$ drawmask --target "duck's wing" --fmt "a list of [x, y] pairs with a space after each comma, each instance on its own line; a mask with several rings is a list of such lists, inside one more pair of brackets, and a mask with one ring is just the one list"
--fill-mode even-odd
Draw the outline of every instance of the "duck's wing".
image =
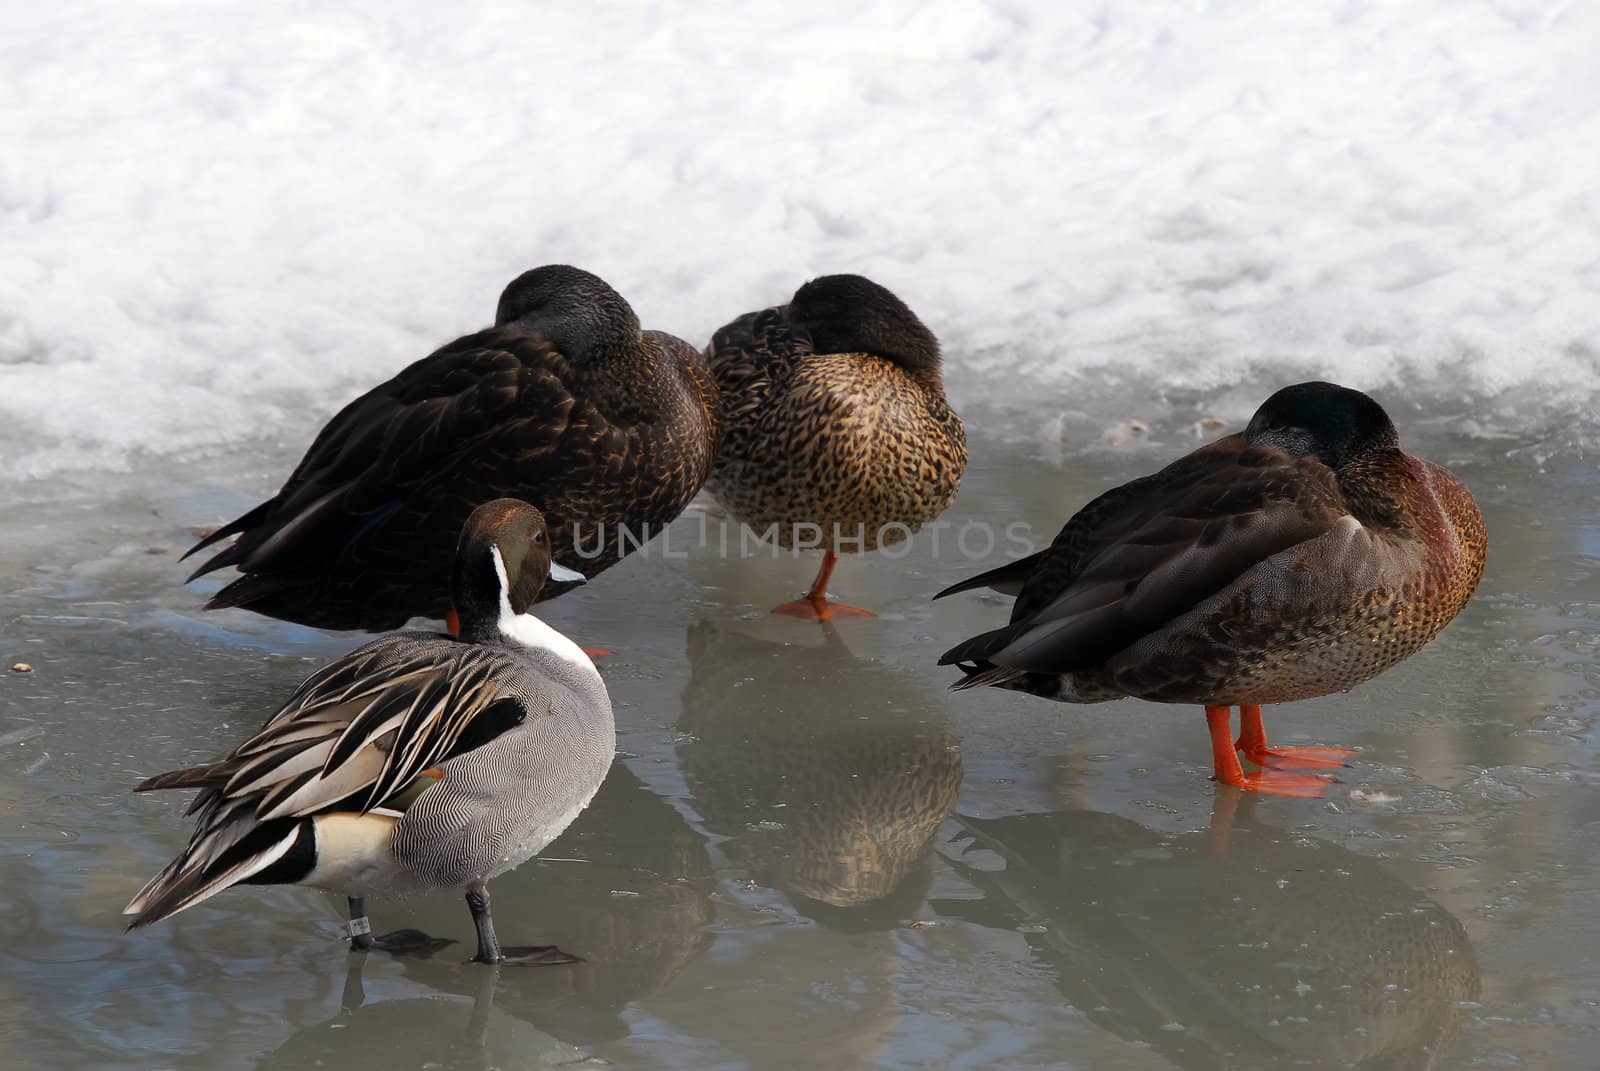
[[304, 682], [266, 725], [222, 761], [151, 777], [134, 788], [136, 792], [181, 787], [205, 788], [193, 810], [247, 800], [259, 820], [316, 814], [335, 809], [366, 813], [400, 791], [426, 770], [488, 742], [526, 719], [527, 707], [501, 684], [515, 669], [508, 656], [494, 648], [412, 633], [378, 640], [319, 670]]
[[[466, 336], [426, 357], [350, 403], [324, 426], [282, 489], [273, 498], [221, 528], [193, 547], [185, 557], [235, 534], [241, 538], [204, 562], [189, 579], [233, 564], [248, 573], [270, 574], [306, 563], [337, 561], [367, 531], [401, 506], [407, 493], [428, 482], [471, 487], [495, 458], [512, 457], [534, 464], [557, 449], [568, 432], [576, 402], [572, 389], [574, 368], [553, 343], [536, 333], [505, 326]], [[249, 602], [252, 592], [240, 591], [219, 605]]]
[[966, 591], [987, 588], [1000, 594], [1015, 597], [1020, 594], [1027, 581], [1037, 569], [1048, 557], [1050, 552], [1047, 548], [961, 581], [942, 590], [931, 597], [935, 600]]
[[728, 426], [738, 425], [767, 405], [774, 383], [786, 373], [792, 360], [815, 352], [809, 333], [789, 320], [787, 306], [779, 306], [745, 314], [715, 332], [706, 352], [707, 361], [723, 395], [724, 419]]
[[1089, 669], [1238, 581], [1254, 566], [1280, 552], [1324, 534], [1340, 523], [1352, 523], [1334, 473], [1313, 458], [1295, 458], [1276, 450], [1251, 446], [1235, 435], [1198, 450], [1158, 473], [1112, 490], [1089, 504], [1066, 525], [1032, 571], [1018, 595], [1010, 625], [959, 644], [941, 658], [941, 663], [973, 662], [1017, 670], [1063, 673]]
[[308, 817], [335, 812], [356, 814], [399, 812], [437, 779], [439, 765], [489, 743], [530, 716], [526, 703], [502, 684], [514, 670], [509, 657], [494, 649], [415, 633], [384, 637], [351, 653], [309, 677], [262, 729], [221, 761], [158, 775], [141, 782], [134, 791], [196, 787], [202, 789], [189, 811], [198, 814], [198, 826], [186, 850], [141, 890], [126, 909], [140, 926], [154, 922], [267, 869], [294, 849]]

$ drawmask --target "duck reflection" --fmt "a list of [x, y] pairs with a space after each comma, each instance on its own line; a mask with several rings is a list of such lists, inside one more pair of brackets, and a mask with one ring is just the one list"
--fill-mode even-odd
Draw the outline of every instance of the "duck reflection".
[[510, 1067], [537, 1069], [575, 1066], [584, 1059], [581, 1051], [496, 1008], [496, 990], [503, 977], [501, 967], [477, 972], [470, 1000], [429, 997], [368, 1002], [363, 977], [370, 955], [358, 953], [351, 956], [339, 1013], [323, 1022], [300, 1031], [257, 1063], [258, 1069], [282, 1069], [378, 1066], [471, 1069]]
[[[703, 621], [690, 628], [687, 643], [691, 677], [683, 698], [678, 757], [694, 803], [709, 831], [727, 837], [722, 849], [759, 882], [781, 890], [799, 912], [833, 928], [860, 931], [890, 928], [917, 909], [931, 884], [930, 841], [955, 804], [963, 775], [957, 735], [936, 704], [918, 702], [903, 675], [853, 656], [830, 625], [820, 626], [821, 644], [813, 646], [768, 642]], [[851, 696], [844, 705], [830, 697]]]
[[[1436, 1067], [1460, 1030], [1460, 1002], [1476, 997], [1480, 978], [1466, 930], [1447, 910], [1400, 882], [1382, 863], [1331, 844], [1256, 822], [1253, 801], [1230, 791], [1219, 796], [1210, 834], [1164, 835], [1114, 815], [1081, 810], [990, 819], [958, 818], [970, 838], [953, 863], [987, 894], [983, 903], [947, 906], [992, 926], [1000, 920], [974, 917], [1001, 904], [1007, 925], [1025, 925], [1029, 944], [1054, 970], [1068, 1000], [1092, 1020], [1127, 1039], [1146, 1043], [1181, 1068], [1350, 1067], [1397, 1070]], [[989, 869], [980, 848], [1003, 858], [1004, 870]]]
[[[588, 808], [547, 851], [548, 860], [535, 863], [524, 878], [507, 874], [495, 891], [496, 911], [536, 932], [558, 935], [583, 962], [535, 970], [502, 970], [496, 1000], [498, 1007], [570, 1043], [585, 1045], [626, 1036], [629, 1030], [622, 1016], [628, 1004], [655, 992], [708, 949], [715, 910], [709, 895], [713, 880], [705, 843], [671, 805], [653, 792], [619, 760]], [[473, 995], [476, 980], [456, 963], [470, 954], [450, 947], [431, 959], [398, 958], [406, 975], [445, 992]], [[448, 933], [450, 905], [428, 905], [439, 912], [438, 926]]]

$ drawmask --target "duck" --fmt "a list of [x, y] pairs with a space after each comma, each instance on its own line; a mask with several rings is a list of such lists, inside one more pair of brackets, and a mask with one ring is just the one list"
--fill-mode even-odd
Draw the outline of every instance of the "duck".
[[[982, 587], [1015, 597], [1009, 624], [956, 644], [938, 660], [964, 671], [952, 688], [1000, 687], [1069, 703], [1095, 703], [1127, 697], [1203, 705], [1211, 738], [1215, 781], [1244, 790], [1312, 798], [1324, 794], [1328, 770], [1342, 766], [1352, 750], [1269, 747], [1260, 705], [1297, 701], [1348, 690], [1398, 664], [1432, 640], [1466, 605], [1483, 574], [1488, 544], [1482, 516], [1468, 488], [1445, 468], [1403, 452], [1395, 425], [1379, 403], [1362, 392], [1325, 381], [1283, 387], [1262, 404], [1243, 431], [1216, 440], [1154, 473], [1100, 494], [1068, 521], [1048, 548], [946, 588], [935, 599]], [[1240, 707], [1241, 736], [1229, 732], [1233, 706]], [[1244, 773], [1239, 753], [1263, 769]]]
[[[323, 427], [277, 494], [199, 541], [184, 558], [236, 535], [235, 540], [203, 562], [189, 580], [232, 565], [242, 574], [212, 595], [205, 608], [243, 607], [275, 618], [331, 630], [391, 631], [417, 616], [449, 620], [450, 555], [463, 524], [478, 503], [506, 496], [519, 496], [544, 512], [555, 561], [592, 579], [676, 519], [700, 489], [709, 471], [721, 433], [721, 397], [702, 355], [691, 344], [664, 332], [644, 330], [629, 303], [601, 278], [570, 265], [546, 265], [517, 276], [500, 296], [493, 326], [450, 342], [349, 403]], [[539, 597], [549, 599], [572, 589], [572, 583], [550, 582]]]
[[154, 924], [238, 884], [298, 884], [347, 896], [352, 949], [415, 953], [435, 952], [440, 942], [414, 930], [373, 937], [364, 899], [456, 889], [464, 892], [477, 934], [477, 963], [574, 963], [557, 946], [501, 947], [492, 924], [488, 882], [544, 850], [594, 798], [613, 761], [616, 737], [611, 702], [597, 669], [574, 642], [529, 612], [546, 579], [575, 584], [583, 578], [552, 560], [548, 524], [538, 509], [520, 500], [500, 498], [475, 508], [462, 530], [451, 570], [453, 600], [460, 617], [460, 635], [421, 631], [393, 632], [352, 651], [308, 677], [258, 732], [222, 759], [147, 778], [134, 791], [200, 788], [188, 813], [198, 816], [190, 844], [134, 896], [123, 913], [133, 916], [129, 930]]
[[806, 596], [776, 607], [773, 612], [808, 620], [871, 616], [867, 610], [828, 600], [827, 587], [841, 551], [869, 551], [899, 543], [943, 512], [953, 502], [968, 458], [964, 426], [945, 398], [938, 339], [893, 292], [859, 275], [835, 273], [808, 281], [787, 304], [745, 314], [714, 333], [706, 355], [724, 401], [724, 435], [706, 485], [711, 496], [738, 522], [785, 549], [822, 549], [825, 556]]

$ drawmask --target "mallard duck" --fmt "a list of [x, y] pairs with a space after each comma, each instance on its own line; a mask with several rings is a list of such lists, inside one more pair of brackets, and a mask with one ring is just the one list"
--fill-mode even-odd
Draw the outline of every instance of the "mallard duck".
[[804, 284], [788, 304], [745, 315], [716, 332], [706, 354], [724, 398], [725, 435], [706, 487], [737, 520], [785, 548], [824, 550], [822, 565], [807, 595], [773, 611], [813, 620], [868, 615], [865, 610], [827, 601], [826, 588], [840, 551], [866, 551], [900, 542], [945, 510], [954, 498], [968, 457], [962, 423], [945, 401], [937, 339], [892, 292], [858, 275], [827, 275]]
[[593, 798], [613, 760], [615, 735], [611, 703], [594, 664], [572, 641], [527, 612], [546, 579], [577, 583], [582, 578], [552, 561], [547, 525], [538, 510], [518, 500], [495, 500], [474, 510], [462, 531], [452, 570], [451, 594], [460, 616], [460, 637], [416, 631], [388, 635], [353, 651], [310, 676], [260, 731], [222, 760], [151, 777], [135, 789], [200, 788], [190, 811], [199, 815], [189, 847], [138, 892], [124, 912], [134, 916], [130, 929], [157, 922], [237, 884], [302, 884], [349, 896], [353, 947], [413, 951], [434, 942], [411, 932], [374, 939], [365, 913], [364, 898], [463, 888], [476, 927], [479, 962], [572, 962], [556, 948], [505, 949], [498, 944], [490, 916], [487, 882], [543, 850]]
[[[1259, 705], [1312, 698], [1352, 688], [1403, 660], [1431, 640], [1466, 604], [1483, 572], [1487, 540], [1481, 515], [1468, 489], [1445, 468], [1403, 453], [1393, 422], [1366, 393], [1315, 381], [1281, 389], [1261, 405], [1244, 431], [1209, 444], [1155, 473], [1102, 494], [1073, 516], [1047, 549], [946, 589], [934, 598], [985, 586], [1016, 596], [1009, 625], [957, 644], [939, 660], [968, 674], [952, 687], [1001, 686], [1067, 702], [1090, 703], [1126, 697], [1205, 705], [1218, 781], [1241, 788], [1298, 796], [1320, 796], [1325, 778], [1292, 770], [1340, 766], [1349, 750], [1270, 748]], [[1242, 734], [1233, 740], [1228, 723], [1233, 705], [1241, 708]], [[1245, 774], [1235, 751], [1269, 769]]]
[[[380, 630], [399, 627], [413, 616], [444, 618], [450, 609], [448, 565], [458, 532], [475, 505], [505, 495], [520, 495], [546, 514], [556, 562], [593, 578], [678, 516], [705, 480], [720, 436], [720, 398], [701, 355], [681, 339], [641, 327], [630, 305], [600, 278], [574, 267], [553, 264], [524, 273], [500, 297], [494, 326], [448, 344], [347, 405], [322, 429], [280, 492], [202, 540], [189, 555], [236, 534], [239, 539], [203, 563], [189, 579], [232, 565], [244, 573], [210, 598], [207, 609], [240, 606], [271, 616], [321, 628]], [[540, 598], [561, 594], [572, 585], [551, 582]]]

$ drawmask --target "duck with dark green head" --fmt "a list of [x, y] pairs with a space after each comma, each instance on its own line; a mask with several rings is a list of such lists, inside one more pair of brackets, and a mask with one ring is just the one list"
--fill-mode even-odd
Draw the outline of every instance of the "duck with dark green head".
[[[1488, 541], [1480, 512], [1465, 485], [1442, 467], [1404, 453], [1389, 415], [1366, 393], [1315, 381], [1281, 389], [1260, 407], [1244, 431], [1209, 444], [1155, 473], [1101, 494], [1070, 520], [1047, 549], [946, 589], [938, 597], [983, 586], [1016, 596], [1009, 625], [959, 643], [940, 659], [967, 674], [954, 687], [998, 686], [1076, 704], [1127, 698], [1205, 705], [1218, 782], [1285, 795], [1320, 796], [1326, 779], [1304, 770], [1339, 766], [1349, 750], [1271, 748], [1267, 743], [1259, 707], [1345, 691], [1395, 665], [1427, 644], [1466, 604], [1482, 575]], [[1232, 705], [1241, 707], [1242, 734], [1234, 741], [1228, 724]], [[1243, 773], [1238, 752], [1265, 770]]]
[[938, 341], [904, 303], [886, 288], [858, 275], [826, 275], [804, 284], [788, 304], [744, 315], [715, 333], [706, 355], [724, 398], [725, 434], [706, 487], [739, 522], [786, 548], [824, 550], [822, 565], [806, 597], [777, 607], [775, 612], [812, 620], [869, 615], [865, 610], [827, 600], [827, 586], [840, 552], [871, 550], [901, 542], [945, 510], [954, 499], [967, 459], [963, 424], [945, 400]]

